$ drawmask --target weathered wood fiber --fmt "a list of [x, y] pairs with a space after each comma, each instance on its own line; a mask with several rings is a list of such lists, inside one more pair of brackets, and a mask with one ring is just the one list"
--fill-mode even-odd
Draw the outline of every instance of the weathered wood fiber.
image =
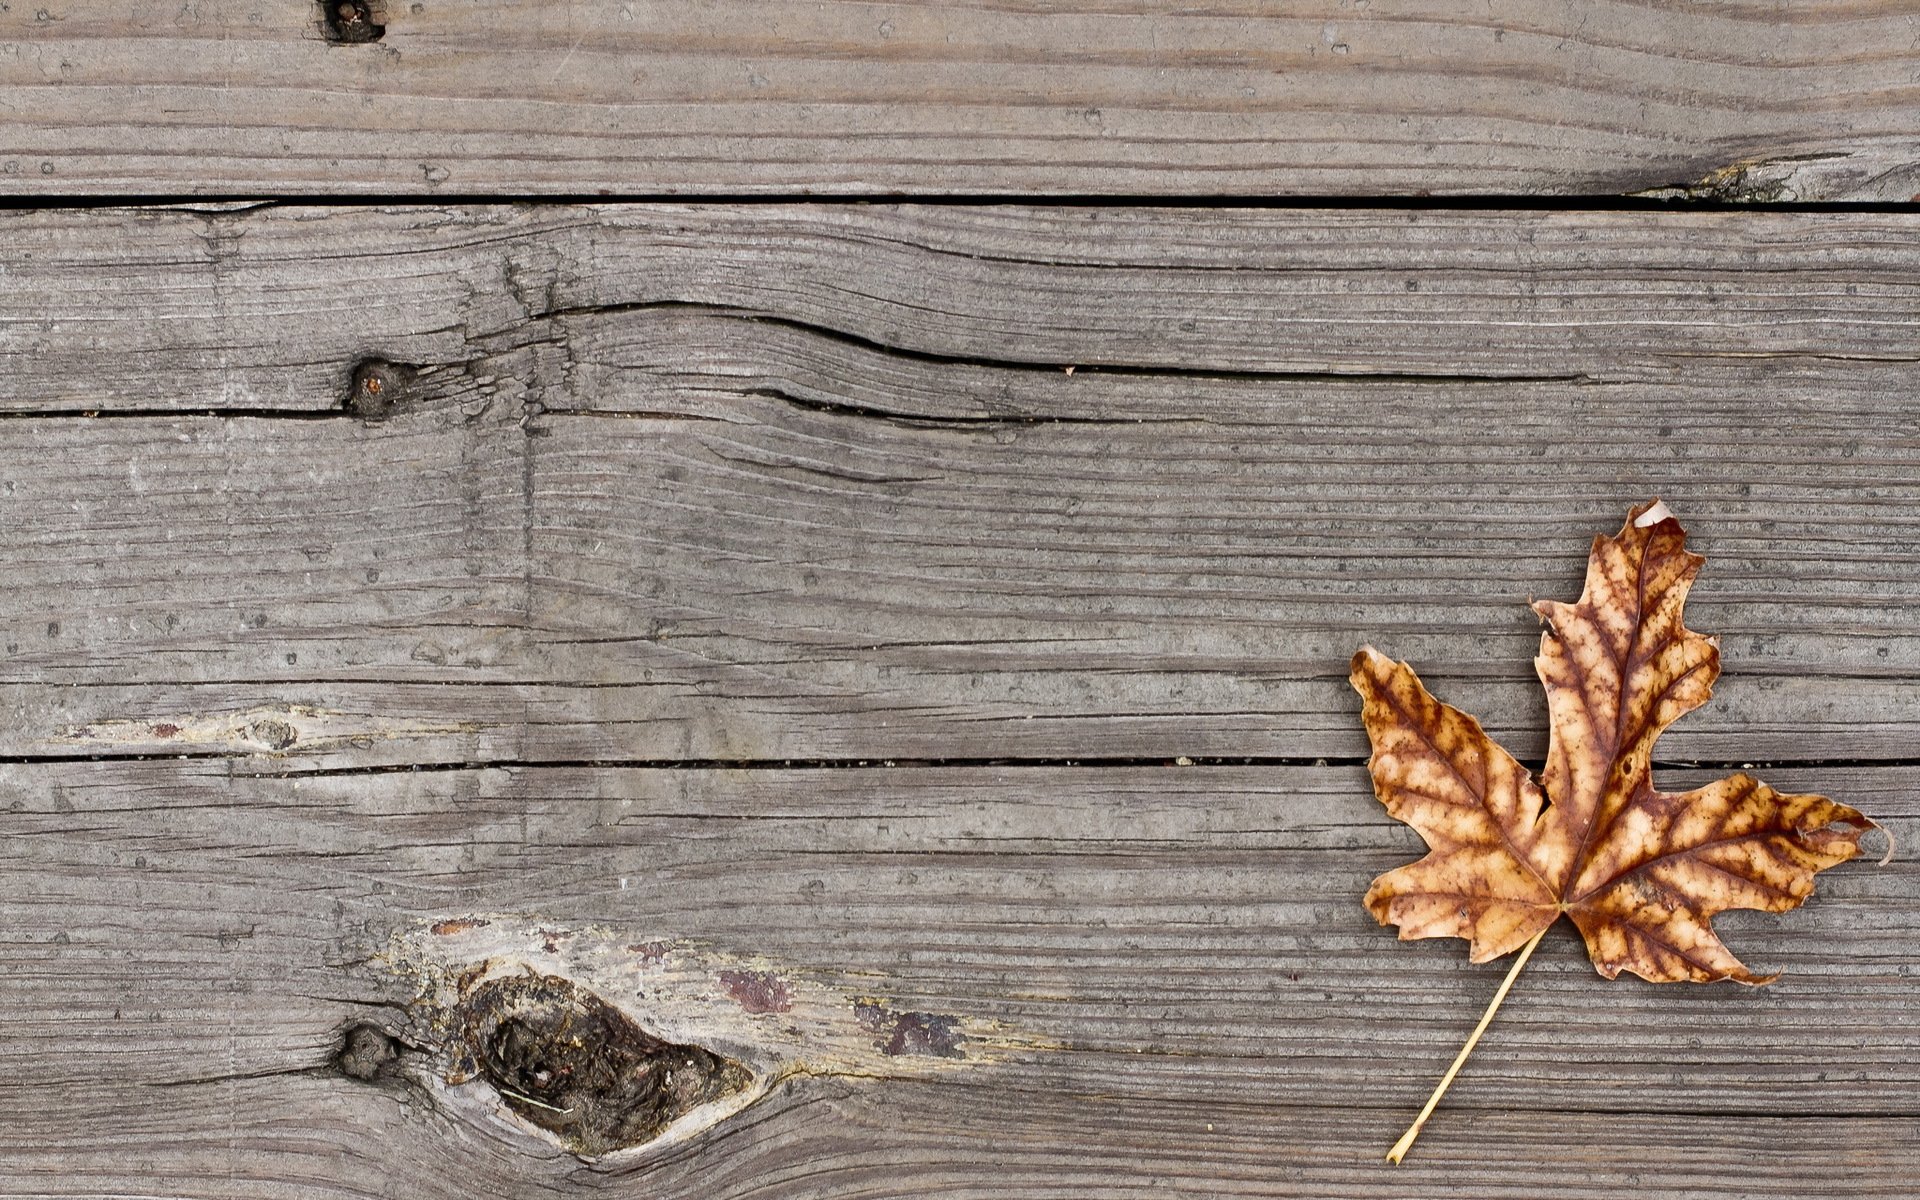
[[1619, 194], [1651, 190], [1735, 200], [1908, 200], [1920, 187], [1911, 9], [1899, 0], [1745, 0], [1713, 6], [1504, 0], [1467, 12], [1439, 0], [1386, 4], [1235, 0], [1179, 10], [1139, 3], [989, 4], [635, 0], [620, 4], [518, 0], [477, 3], [382, 1], [384, 38], [369, 45], [329, 45], [317, 3], [130, 6], [105, 0], [71, 0], [0, 11], [0, 190], [15, 194], [953, 193], [1235, 195]]
[[20, 1130], [0, 1132], [0, 1151], [22, 1171], [0, 1180], [0, 1195], [42, 1198], [160, 1194], [224, 1200], [391, 1197], [460, 1200], [486, 1188], [519, 1196], [648, 1196], [671, 1200], [733, 1200], [774, 1196], [1077, 1195], [1131, 1199], [1177, 1193], [1328, 1200], [1414, 1194], [1439, 1200], [1531, 1199], [1546, 1191], [1578, 1200], [1612, 1200], [1621, 1196], [1724, 1200], [1874, 1197], [1905, 1200], [1913, 1118], [1754, 1114], [1736, 1120], [1640, 1110], [1604, 1115], [1539, 1108], [1459, 1112], [1457, 1121], [1435, 1121], [1421, 1138], [1419, 1155], [1389, 1174], [1370, 1144], [1397, 1132], [1399, 1117], [1378, 1110], [1195, 1105], [1140, 1096], [1065, 1095], [993, 1084], [800, 1079], [717, 1142], [725, 1151], [668, 1156], [646, 1167], [605, 1170], [565, 1155], [477, 1136], [405, 1097], [295, 1074], [165, 1091], [159, 1104], [102, 1090], [68, 1114], [70, 1125], [119, 1142], [74, 1155], [61, 1143], [20, 1146]]
[[[1167, 416], [1167, 407], [1120, 406], [1077, 374], [1095, 367], [1153, 375], [1178, 372], [1439, 377], [1429, 382], [1645, 382], [1773, 393], [1786, 402], [1847, 385], [1852, 364], [1911, 367], [1920, 357], [1920, 223], [1906, 213], [1627, 213], [1099, 208], [666, 206], [63, 210], [7, 214], [0, 299], [0, 409], [8, 411], [306, 411], [338, 408], [353, 362], [369, 354], [534, 387], [548, 407], [686, 407], [685, 390], [747, 382], [770, 368], [826, 374], [826, 399], [932, 416]], [[536, 361], [501, 369], [518, 346]]]
[[[1653, 493], [1669, 499], [1709, 557], [1690, 623], [1725, 637], [1720, 694], [1661, 743], [1667, 760], [1767, 761], [1774, 784], [1827, 791], [1915, 839], [1907, 749], [1920, 728], [1915, 530], [1920, 229], [1906, 214], [1582, 214], [652, 206], [13, 213], [0, 248], [0, 756], [0, 924], [10, 944], [1, 984], [0, 1195], [201, 1197], [1059, 1195], [1538, 1196], [1904, 1196], [1920, 1157], [1913, 871], [1849, 864], [1785, 918], [1725, 918], [1736, 952], [1786, 978], [1762, 991], [1602, 982], [1569, 935], [1550, 938], [1406, 1169], [1377, 1162], [1478, 1014], [1498, 975], [1447, 943], [1397, 944], [1358, 905], [1366, 880], [1419, 849], [1372, 801], [1344, 662], [1362, 640], [1407, 658], [1526, 757], [1543, 749], [1528, 598], [1574, 593], [1586, 541]], [[436, 1046], [447, 1031], [405, 1004], [420, 984], [489, 956], [598, 987], [662, 1033], [790, 1078], [705, 1135], [583, 1163], [412, 1049], [399, 1077], [353, 1080], [331, 1064], [348, 1028], [367, 1023]], [[874, 1030], [903, 1013], [961, 1033], [960, 1054], [891, 1055]], [[811, 760], [1121, 760], [1131, 765], [769, 769]], [[391, 359], [378, 423], [343, 408], [358, 364]], [[1336, 761], [1331, 766], [1149, 767], [1179, 755]], [[791, 989], [788, 1010], [753, 1012], [727, 972]]]
[[[0, 752], [16, 755], [283, 753], [285, 766], [428, 762], [1158, 757], [1350, 757], [1365, 753], [1344, 663], [1362, 641], [1405, 658], [1527, 756], [1544, 745], [1528, 599], [1577, 592], [1584, 544], [1649, 495], [1666, 496], [1711, 558], [1692, 607], [1695, 626], [1726, 638], [1721, 694], [1661, 744], [1671, 759], [1903, 760], [1920, 725], [1914, 523], [1920, 438], [1909, 400], [1920, 355], [1920, 229], [1907, 215], [1621, 215], [723, 208], [605, 208], [17, 214], [6, 250], [1, 511], [10, 533], [0, 591]], [[420, 367], [385, 423], [363, 424], [341, 409], [355, 364], [373, 354]]]
[[[332, 1196], [627, 1193], [672, 1196], [973, 1194], [988, 1163], [999, 1193], [1129, 1195], [1175, 1186], [1233, 1195], [1372, 1196], [1389, 1187], [1423, 1195], [1898, 1196], [1917, 1165], [1920, 1042], [1912, 1014], [1916, 879], [1910, 862], [1843, 866], [1796, 913], [1723, 918], [1730, 942], [1751, 964], [1786, 972], [1771, 988], [1656, 986], [1595, 976], [1569, 930], [1547, 941], [1408, 1166], [1391, 1176], [1379, 1160], [1497, 983], [1498, 966], [1471, 967], [1457, 942], [1396, 943], [1357, 902], [1367, 877], [1417, 851], [1417, 837], [1383, 817], [1360, 767], [687, 771], [539, 768], [259, 777], [248, 764], [150, 761], [0, 767], [0, 908], [6, 933], [0, 1195]], [[353, 1081], [328, 1066], [344, 1028], [363, 1021], [404, 1031], [409, 983], [368, 959], [394, 931], [479, 915], [521, 932], [529, 962], [541, 943], [655, 941], [782, 974], [802, 995], [839, 986], [996, 1029], [932, 1072], [913, 1059], [879, 1060], [878, 1078], [802, 1077], [700, 1138], [651, 1157], [581, 1164], [507, 1118], [444, 1111], [426, 1057], [408, 1054], [409, 1083]], [[1905, 767], [1770, 770], [1779, 786], [1824, 790], [1876, 816], [1909, 845], [1920, 829]], [[644, 1020], [657, 998], [620, 996]]]
[[[1664, 493], [1694, 524], [1711, 562], [1692, 609], [1696, 627], [1725, 634], [1728, 671], [1716, 700], [1662, 742], [1670, 758], [1903, 758], [1920, 714], [1904, 677], [1916, 657], [1911, 532], [1903, 515], [1917, 438], [1878, 439], [1848, 459], [1872, 405], [1807, 412], [1759, 402], [1729, 414], [1725, 449], [1645, 461], [1640, 446], [1593, 447], [1587, 481], [1569, 480], [1555, 447], [1564, 406], [1499, 414], [1519, 440], [1425, 439], [1429, 462], [1407, 464], [1400, 433], [1334, 453], [1284, 426], [1178, 425], [923, 427], [750, 400], [724, 422], [543, 416], [531, 439], [511, 411], [471, 421], [458, 406], [381, 425], [241, 418], [15, 419], [5, 427], [16, 456], [0, 478], [11, 541], [1, 743], [13, 754], [285, 752], [289, 765], [421, 761], [1174, 756], [1346, 756], [1365, 753], [1343, 664], [1362, 641], [1416, 661], [1443, 692], [1534, 756], [1544, 733], [1528, 598], [1577, 593], [1585, 543], [1637, 498]], [[1406, 417], [1476, 416], [1471, 403], [1401, 399]], [[1780, 439], [1750, 448], [1740, 425], [1777, 419]], [[1320, 401], [1311, 420], [1354, 421], [1354, 409]], [[1640, 428], [1630, 405], [1606, 423]]]

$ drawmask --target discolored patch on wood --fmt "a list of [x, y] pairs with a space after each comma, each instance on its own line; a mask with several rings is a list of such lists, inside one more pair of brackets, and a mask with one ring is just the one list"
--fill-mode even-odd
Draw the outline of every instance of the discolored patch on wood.
[[647, 965], [659, 965], [664, 962], [670, 946], [667, 942], [657, 940], [630, 944], [626, 947], [628, 951], [638, 955], [640, 963]]
[[723, 970], [718, 975], [719, 982], [733, 1000], [746, 1012], [757, 1014], [782, 1013], [792, 1009], [792, 990], [785, 980], [771, 972], [740, 970]]
[[89, 754], [107, 751], [144, 752], [157, 746], [205, 752], [284, 755], [297, 749], [301, 755], [363, 750], [377, 743], [465, 735], [476, 731], [471, 724], [436, 723], [332, 710], [309, 705], [271, 704], [236, 712], [181, 716], [157, 721], [150, 718], [104, 718], [59, 727], [55, 737], [40, 740], [40, 748], [50, 752], [79, 747]]
[[457, 1016], [474, 1071], [490, 1083], [514, 1113], [559, 1137], [575, 1153], [597, 1155], [651, 1141], [676, 1119], [699, 1106], [742, 1092], [753, 1083], [753, 1074], [740, 1063], [699, 1046], [675, 1043], [656, 1037], [599, 996], [559, 976], [531, 973], [482, 981], [467, 996]]
[[825, 970], [734, 952], [699, 939], [640, 929], [558, 923], [529, 914], [467, 912], [439, 916], [391, 931], [367, 961], [378, 976], [395, 976], [412, 989], [405, 1040], [404, 1076], [447, 1115], [519, 1146], [536, 1134], [592, 1160], [655, 1160], [664, 1149], [703, 1137], [794, 1078], [931, 1079], [1062, 1049], [1060, 1042], [965, 1014], [915, 1011], [906, 999], [878, 998], [873, 967]]
[[914, 1011], [898, 1012], [876, 999], [859, 999], [854, 1004], [855, 1016], [860, 1026], [875, 1035], [874, 1047], [888, 1057], [922, 1057], [961, 1058], [966, 1057], [959, 1047], [965, 1036], [961, 1031], [959, 1019], [953, 1016]]
[[295, 726], [288, 721], [277, 717], [269, 717], [251, 723], [246, 730], [248, 740], [275, 751], [287, 750], [294, 746], [300, 738]]

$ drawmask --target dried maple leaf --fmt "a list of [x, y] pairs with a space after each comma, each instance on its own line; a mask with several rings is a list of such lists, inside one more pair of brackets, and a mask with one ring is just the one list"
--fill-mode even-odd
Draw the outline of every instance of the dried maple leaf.
[[[1536, 666], [1548, 697], [1552, 738], [1540, 783], [1469, 716], [1432, 698], [1410, 667], [1363, 647], [1353, 659], [1351, 681], [1362, 697], [1376, 793], [1391, 815], [1418, 830], [1431, 850], [1427, 857], [1379, 876], [1365, 900], [1380, 923], [1399, 925], [1401, 940], [1448, 936], [1467, 938], [1474, 963], [1525, 950], [1494, 1000], [1495, 1008], [1546, 929], [1565, 913], [1581, 930], [1596, 968], [1610, 979], [1625, 969], [1653, 982], [1733, 980], [1762, 985], [1716, 936], [1710, 918], [1729, 909], [1789, 910], [1812, 894], [1814, 874], [1856, 856], [1868, 817], [1822, 796], [1783, 794], [1743, 774], [1677, 795], [1656, 791], [1650, 772], [1654, 741], [1675, 719], [1706, 702], [1719, 669], [1717, 644], [1683, 626], [1683, 601], [1704, 560], [1684, 549], [1685, 530], [1657, 500], [1632, 510], [1619, 535], [1593, 541], [1584, 592], [1574, 604], [1542, 601], [1533, 606], [1546, 625]], [[1420, 1117], [1390, 1158], [1397, 1162], [1492, 1016], [1491, 1008]]]

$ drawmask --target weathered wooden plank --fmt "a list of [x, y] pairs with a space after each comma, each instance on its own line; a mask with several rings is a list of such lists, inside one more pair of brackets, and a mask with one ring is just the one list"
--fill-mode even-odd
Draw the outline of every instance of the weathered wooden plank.
[[[1409, 659], [1526, 755], [1542, 750], [1528, 598], [1576, 591], [1583, 545], [1636, 501], [1666, 495], [1713, 558], [1695, 598], [1696, 626], [1728, 638], [1722, 696], [1662, 743], [1674, 759], [1902, 759], [1920, 721], [1912, 505], [1920, 485], [1920, 428], [1904, 404], [1920, 354], [1920, 225], [1902, 214], [1607, 217], [1600, 215], [650, 207], [16, 215], [6, 260], [0, 510], [11, 532], [0, 590], [0, 752], [18, 755], [283, 753], [287, 765], [502, 761], [1224, 756], [1347, 757], [1364, 753], [1343, 664], [1364, 640]], [[340, 409], [357, 362], [376, 354], [419, 368], [391, 390], [392, 419], [365, 426]]]
[[1755, 1114], [1737, 1120], [1648, 1111], [1598, 1114], [1523, 1108], [1451, 1112], [1423, 1133], [1418, 1154], [1390, 1174], [1373, 1145], [1396, 1134], [1401, 1116], [1374, 1109], [1214, 1106], [1136, 1096], [1075, 1096], [991, 1085], [801, 1080], [709, 1150], [611, 1170], [474, 1136], [405, 1097], [344, 1089], [334, 1081], [293, 1076], [166, 1092], [161, 1104], [103, 1101], [72, 1111], [70, 1129], [97, 1137], [95, 1152], [21, 1143], [20, 1130], [0, 1130], [0, 1153], [16, 1171], [0, 1181], [0, 1196], [77, 1198], [164, 1195], [204, 1200], [409, 1198], [459, 1200], [484, 1189], [521, 1196], [646, 1195], [669, 1200], [738, 1200], [778, 1193], [798, 1198], [947, 1195], [1153, 1197], [1172, 1191], [1222, 1196], [1373, 1200], [1383, 1194], [1416, 1194], [1438, 1200], [1529, 1199], [1547, 1191], [1576, 1200], [1648, 1197], [1664, 1200], [1727, 1200], [1865, 1197], [1902, 1200], [1909, 1194], [1914, 1118]]
[[[455, 685], [490, 676], [493, 657], [525, 635], [528, 589], [523, 567], [525, 439], [510, 419], [472, 418], [456, 406], [430, 427], [369, 429], [354, 421], [62, 420], [6, 423], [0, 498], [6, 519], [5, 686], [16, 754], [42, 743], [82, 754], [100, 738], [183, 753], [286, 750], [297, 744], [359, 756], [461, 758], [473, 752], [476, 721], [518, 721], [524, 710], [470, 702], [473, 690]], [[165, 699], [124, 702], [154, 684]], [[86, 730], [94, 714], [120, 723]]]
[[[1911, 503], [1920, 437], [1891, 435], [1857, 447], [1875, 406], [1739, 404], [1722, 417], [1726, 451], [1703, 450], [1704, 420], [1684, 454], [1651, 459], [1628, 436], [1651, 418], [1620, 398], [1586, 411], [1585, 480], [1564, 478], [1564, 405], [1542, 397], [1531, 411], [1380, 386], [1364, 410], [1342, 395], [1297, 397], [1279, 425], [910, 425], [747, 398], [718, 422], [551, 415], [530, 440], [510, 412], [472, 419], [455, 406], [379, 425], [235, 418], [16, 419], [5, 426], [15, 456], [0, 485], [14, 539], [0, 593], [9, 615], [1, 689], [10, 717], [0, 741], [11, 754], [280, 753], [291, 766], [345, 762], [1358, 755], [1365, 749], [1343, 673], [1351, 649], [1369, 640], [1418, 663], [1445, 696], [1480, 714], [1522, 754], [1539, 755], [1543, 736], [1528, 597], [1577, 592], [1584, 542], [1638, 498], [1665, 493], [1695, 524], [1712, 566], [1696, 593], [1694, 624], [1728, 636], [1721, 695], [1662, 742], [1669, 758], [1903, 758], [1920, 714], [1905, 679], [1920, 651], [1913, 600]], [[1367, 411], [1450, 429], [1498, 419], [1507, 433], [1425, 436], [1425, 462], [1406, 461], [1407, 430], [1379, 436]], [[1751, 424], [1772, 424], [1774, 438], [1750, 445]]]
[[10, 193], [826, 193], [1016, 192], [1192, 195], [1613, 194], [1659, 189], [1731, 200], [1907, 200], [1920, 185], [1911, 11], [1899, 0], [1663, 6], [1503, 0], [1469, 15], [1436, 0], [1382, 7], [1238, 1], [1173, 12], [1156, 5], [1077, 2], [1032, 6], [830, 2], [799, 8], [766, 0], [442, 4], [376, 0], [379, 42], [329, 45], [321, 4], [201, 4], [154, 13], [95, 0], [0, 13], [6, 122], [0, 137], [0, 188]]
[[[260, 778], [221, 764], [157, 761], [0, 767], [7, 1037], [0, 1061], [17, 1085], [0, 1094], [0, 1195], [463, 1195], [644, 1187], [658, 1195], [934, 1194], [972, 1186], [987, 1155], [1001, 1195], [1055, 1194], [1072, 1182], [1115, 1196], [1178, 1180], [1236, 1194], [1377, 1195], [1381, 1154], [1477, 1015], [1500, 969], [1469, 966], [1457, 942], [1397, 943], [1358, 904], [1367, 877], [1418, 851], [1417, 837], [1381, 814], [1360, 767], [698, 771], [537, 768]], [[1547, 940], [1399, 1183], [1436, 1196], [1528, 1195], [1579, 1165], [1573, 1195], [1898, 1195], [1920, 1163], [1920, 1032], [1912, 1005], [1919, 875], [1907, 861], [1838, 869], [1805, 908], [1781, 917], [1728, 916], [1721, 925], [1748, 962], [1786, 972], [1771, 988], [1658, 986], [1598, 979], [1570, 933]], [[658, 1027], [778, 1043], [788, 1022], [856, 1028], [851, 997], [952, 1016], [978, 1035], [950, 1059], [875, 1058], [866, 1071], [792, 1079], [711, 1133], [587, 1168], [485, 1100], [484, 1084], [445, 1088], [427, 1048], [405, 1055], [404, 1077], [369, 1085], [328, 1068], [344, 1028], [365, 1022], [417, 1036], [431, 1023], [406, 1013], [409, 954], [463, 966], [474, 947], [590, 984]], [[1920, 823], [1904, 768], [1769, 771], [1778, 786], [1823, 789], [1869, 812], [1910, 845]], [[708, 976], [709, 1008], [675, 1008], [675, 962], [734, 962], [777, 975], [797, 998], [791, 1014], [753, 1014]], [[427, 934], [426, 924], [465, 918], [492, 926]]]
[[[1905, 756], [1885, 724], [1908, 720], [1904, 666], [1914, 652], [1907, 516], [1865, 495], [1910, 496], [1909, 440], [1890, 429], [1854, 470], [1844, 450], [1878, 409], [1822, 413], [1808, 424], [1782, 406], [1750, 401], [1728, 415], [1723, 444], [1698, 417], [1681, 455], [1649, 460], [1642, 433], [1660, 407], [1617, 397], [1584, 409], [1578, 448], [1562, 448], [1573, 405], [1511, 398], [1485, 406], [1382, 388], [1363, 405], [1346, 396], [1297, 397], [1277, 427], [1181, 425], [914, 427], [767, 405], [750, 421], [558, 423], [538, 451], [537, 544], [556, 605], [591, 644], [580, 668], [605, 684], [642, 679], [660, 651], [753, 666], [706, 694], [741, 702], [696, 742], [728, 758], [768, 758], [785, 737], [757, 741], [760, 714], [787, 713], [802, 694], [835, 696], [844, 735], [808, 721], [831, 755], [911, 755], [925, 743], [984, 758], [1072, 745], [1074, 754], [1362, 754], [1343, 677], [1351, 648], [1371, 640], [1415, 661], [1530, 754], [1542, 752], [1530, 596], [1577, 594], [1585, 542], [1635, 495], [1667, 494], [1693, 518], [1712, 566], [1693, 607], [1695, 625], [1729, 635], [1722, 697], [1662, 745], [1676, 757], [1779, 755]], [[1754, 425], [1777, 430], [1778, 464], [1749, 439]], [[604, 693], [609, 727], [633, 711], [618, 691]]]
[[1210, 1195], [1372, 1200], [1394, 1188], [1438, 1200], [1536, 1197], [1544, 1190], [1578, 1200], [1631, 1196], [1678, 1200], [1726, 1200], [1867, 1197], [1903, 1200], [1908, 1194], [1914, 1118], [1759, 1114], [1729, 1119], [1640, 1110], [1605, 1115], [1538, 1108], [1451, 1112], [1423, 1133], [1418, 1154], [1389, 1175], [1373, 1145], [1396, 1134], [1401, 1116], [1374, 1109], [1213, 1106], [1135, 1096], [1076, 1096], [991, 1085], [801, 1080], [708, 1150], [611, 1170], [474, 1135], [403, 1096], [345, 1089], [333, 1080], [291, 1076], [166, 1092], [161, 1102], [102, 1100], [70, 1112], [70, 1130], [97, 1138], [93, 1152], [22, 1142], [21, 1129], [0, 1130], [0, 1153], [14, 1170], [0, 1182], [0, 1196], [77, 1198], [163, 1195], [205, 1200], [410, 1198], [460, 1200], [484, 1189], [521, 1196], [647, 1195], [669, 1200], [743, 1200], [777, 1190], [796, 1199], [984, 1194], [1008, 1196], [1152, 1197], [1175, 1191]]
[[[609, 394], [658, 393], [679, 377], [741, 376], [753, 362], [829, 368], [841, 398], [864, 403], [878, 386], [910, 393], [905, 411], [962, 416], [1002, 413], [982, 398], [1012, 391], [1007, 416], [1143, 415], [1050, 376], [1059, 369], [1321, 375], [1656, 383], [1725, 389], [1729, 377], [1761, 388], [1767, 373], [1920, 362], [1920, 222], [1908, 214], [1653, 214], [1000, 207], [608, 206], [601, 207], [59, 211], [8, 214], [0, 319], [0, 411], [307, 411], [339, 408], [353, 363], [366, 356], [466, 371], [462, 387], [527, 385], [550, 407], [601, 407]], [[1792, 393], [1846, 385], [1843, 371], [1782, 379]], [[526, 366], [501, 361], [520, 346], [538, 357]], [[923, 398], [929, 379], [952, 380], [940, 398]]]

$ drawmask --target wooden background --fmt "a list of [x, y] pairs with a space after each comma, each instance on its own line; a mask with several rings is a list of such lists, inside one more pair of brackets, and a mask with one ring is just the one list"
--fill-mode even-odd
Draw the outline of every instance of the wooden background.
[[378, 0], [386, 33], [376, 44], [329, 45], [319, 4], [301, 0], [15, 0], [0, 12], [0, 80], [9, 135], [0, 157], [0, 188], [12, 193], [517, 194], [999, 193], [1162, 196], [1612, 194], [1678, 189], [1739, 199], [1907, 201], [1920, 189], [1920, 28], [1911, 0], [1493, 0], [1467, 6], [1445, 0], [974, 0], [970, 3], [748, 0]]
[[[332, 45], [317, 5], [202, 2], [141, 11], [85, 0], [0, 9], [0, 188], [27, 203], [0, 218], [0, 1014], [0, 1195], [25, 1197], [938, 1196], [1906, 1197], [1920, 1163], [1920, 806], [1911, 783], [1920, 718], [1920, 214], [1902, 204], [1920, 185], [1920, 26], [1902, 3], [1347, 5], [387, 3], [381, 41]], [[1420, 848], [1373, 800], [1345, 660], [1364, 641], [1404, 659], [1529, 761], [1545, 752], [1529, 599], [1577, 593], [1587, 540], [1659, 494], [1709, 557], [1689, 623], [1723, 639], [1719, 694], [1661, 741], [1661, 782], [1682, 787], [1755, 763], [1774, 785], [1827, 792], [1884, 822], [1900, 852], [1835, 870], [1803, 910], [1719, 922], [1768, 989], [1602, 981], [1568, 928], [1549, 937], [1405, 1167], [1380, 1162], [1498, 983], [1454, 942], [1397, 943], [1358, 903], [1367, 881]], [[651, 1148], [581, 1159], [515, 1116], [481, 1083], [447, 1084], [421, 980], [490, 957], [580, 979], [660, 1031], [736, 1052], [776, 1081], [740, 1112]], [[855, 1012], [876, 1003], [964, 1029], [957, 1056], [887, 1055]], [[400, 1038], [398, 1066], [368, 1082], [335, 1063], [357, 1025]], [[746, 970], [792, 987], [791, 1013], [757, 1012], [723, 981]], [[354, 381], [382, 361], [378, 420]]]

